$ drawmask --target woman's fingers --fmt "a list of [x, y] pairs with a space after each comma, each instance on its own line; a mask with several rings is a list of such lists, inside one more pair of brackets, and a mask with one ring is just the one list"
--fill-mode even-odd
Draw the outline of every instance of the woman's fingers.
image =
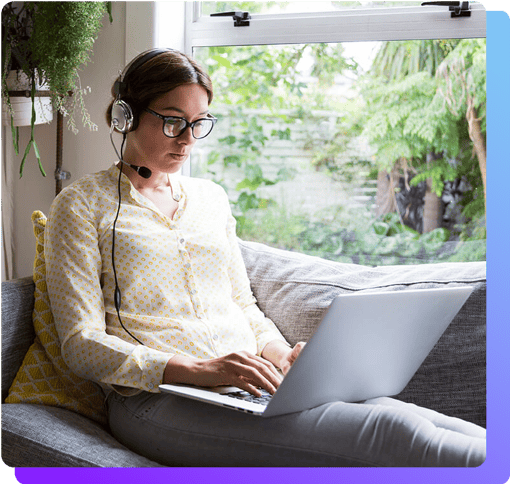
[[[282, 378], [272, 363], [258, 356], [243, 351], [230, 354], [222, 357], [205, 360], [200, 360], [192, 358], [182, 358], [175, 355], [166, 366], [170, 367], [165, 382], [189, 383], [199, 386], [210, 387], [224, 385], [231, 385], [236, 386], [255, 395], [260, 396], [258, 388], [262, 388], [273, 394], [279, 386]], [[171, 371], [173, 367], [181, 365], [184, 369], [180, 371]]]
[[260, 387], [248, 382], [247, 380], [242, 377], [239, 377], [238, 381], [233, 385], [243, 390], [248, 392], [253, 395], [260, 397], [262, 394], [259, 389]]
[[276, 391], [281, 381], [281, 377], [274, 366], [266, 360], [255, 355], [245, 352], [231, 354], [224, 357], [228, 361], [230, 366], [229, 370], [236, 375], [236, 383], [232, 383], [255, 395], [260, 396], [259, 387], [264, 389], [272, 394]]
[[299, 355], [305, 344], [304, 342], [298, 342], [294, 347], [290, 355], [290, 356], [289, 360], [292, 365]]
[[297, 358], [302, 350], [306, 343], [302, 342], [298, 342], [281, 363], [282, 372], [283, 372], [285, 376]]

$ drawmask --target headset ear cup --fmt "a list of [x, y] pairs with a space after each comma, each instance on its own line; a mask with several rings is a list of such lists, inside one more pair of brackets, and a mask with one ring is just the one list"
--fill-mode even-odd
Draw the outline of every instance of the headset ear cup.
[[125, 102], [121, 100], [116, 100], [112, 107], [111, 119], [112, 125], [117, 131], [123, 134], [126, 134], [132, 130], [133, 126], [134, 119], [133, 112], [130, 106]]

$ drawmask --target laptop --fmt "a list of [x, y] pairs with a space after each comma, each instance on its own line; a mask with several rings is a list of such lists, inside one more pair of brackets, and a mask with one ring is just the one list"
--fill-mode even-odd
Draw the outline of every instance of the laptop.
[[359, 402], [372, 398], [398, 395], [406, 386], [472, 292], [472, 287], [439, 288], [384, 292], [362, 292], [340, 295], [333, 300], [317, 329], [304, 347], [274, 395], [265, 394], [260, 401], [252, 395], [236, 387], [224, 387], [204, 388], [187, 385], [173, 384], [160, 384], [161, 391], [264, 417], [269, 417], [301, 411], [334, 401]]

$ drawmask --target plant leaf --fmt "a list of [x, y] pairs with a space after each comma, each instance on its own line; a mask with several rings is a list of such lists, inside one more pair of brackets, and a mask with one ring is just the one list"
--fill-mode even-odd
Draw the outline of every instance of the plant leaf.
[[20, 178], [22, 177], [23, 173], [24, 165], [27, 157], [30, 151], [33, 141], [34, 140], [30, 140], [27, 145], [25, 151], [20, 167]]
[[42, 165], [41, 158], [36, 142], [33, 139], [33, 143], [34, 151], [35, 155], [38, 161], [38, 165], [41, 173], [43, 176], [47, 176], [46, 175], [45, 171]]
[[106, 7], [109, 17], [110, 24], [111, 23], [113, 23], [112, 8], [112, 2], [110, 1], [108, 1], [104, 3], [106, 3]]
[[20, 167], [20, 179], [23, 175], [23, 172], [26, 159], [29, 153], [32, 146], [33, 146], [35, 155], [38, 162], [39, 168], [43, 176], [47, 176], [42, 165], [40, 153], [36, 143], [34, 134], [35, 128], [34, 124], [36, 119], [35, 102], [35, 82], [36, 81], [32, 80], [32, 86], [31, 93], [32, 105], [31, 128], [31, 138], [28, 143], [26, 148], [24, 154]]
[[14, 120], [12, 114], [11, 117], [11, 128], [13, 143], [14, 148], [16, 156], [17, 155], [19, 155], [19, 128], [14, 126]]

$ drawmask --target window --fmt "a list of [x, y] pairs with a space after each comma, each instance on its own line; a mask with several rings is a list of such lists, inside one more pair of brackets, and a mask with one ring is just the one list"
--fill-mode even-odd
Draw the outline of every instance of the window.
[[[253, 3], [196, 2], [188, 5], [187, 49], [209, 70], [216, 88], [212, 112], [220, 119], [212, 135], [197, 145], [187, 171], [193, 176], [207, 177], [223, 185], [230, 196], [240, 238], [336, 260], [371, 265], [472, 260], [485, 260], [484, 156], [485, 144], [485, 10], [470, 1], [471, 17], [452, 19], [446, 7], [408, 5], [389, 8], [351, 8], [355, 2], [259, 2]], [[224, 10], [250, 11], [250, 27], [234, 27], [233, 17], [208, 17], [215, 6]], [[321, 8], [309, 13], [295, 7], [307, 3]]]
[[[401, 1], [397, 2], [377, 1], [365, 2], [355, 1], [335, 1], [337, 2], [315, 0], [314, 2], [303, 1], [275, 2], [276, 1], [262, 2], [257, 8], [257, 13], [262, 14], [301, 13], [308, 13], [327, 12], [351, 9], [362, 9], [367, 7], [367, 5], [371, 8], [386, 8], [390, 5], [401, 7], [408, 6], [418, 6], [423, 2], [417, 1]], [[205, 1], [201, 3], [200, 16], [207, 16], [218, 11], [219, 9], [226, 10], [231, 8], [238, 9], [243, 5], [235, 3], [230, 4], [225, 2], [221, 6], [218, 2], [210, 1]]]
[[[472, 38], [486, 37], [485, 8], [476, 2], [469, 2], [470, 17], [461, 17], [452, 19], [447, 7], [429, 5], [421, 6], [421, 2], [384, 2], [384, 5], [394, 5], [389, 7], [379, 5], [383, 2], [321, 2], [292, 1], [288, 2], [186, 2], [186, 37], [185, 48], [190, 54], [196, 46], [289, 44], [296, 43], [400, 40], [413, 39]], [[213, 17], [202, 14], [207, 8], [210, 12], [213, 7], [217, 12], [234, 11], [249, 11], [251, 17], [249, 27], [235, 27], [233, 17]], [[272, 13], [264, 10], [278, 10], [278, 5], [283, 5], [287, 9], [297, 4], [310, 6], [330, 4], [329, 10], [323, 7], [323, 11], [292, 13]], [[361, 4], [363, 8], [345, 8], [354, 3]], [[371, 7], [375, 3], [379, 8]]]

